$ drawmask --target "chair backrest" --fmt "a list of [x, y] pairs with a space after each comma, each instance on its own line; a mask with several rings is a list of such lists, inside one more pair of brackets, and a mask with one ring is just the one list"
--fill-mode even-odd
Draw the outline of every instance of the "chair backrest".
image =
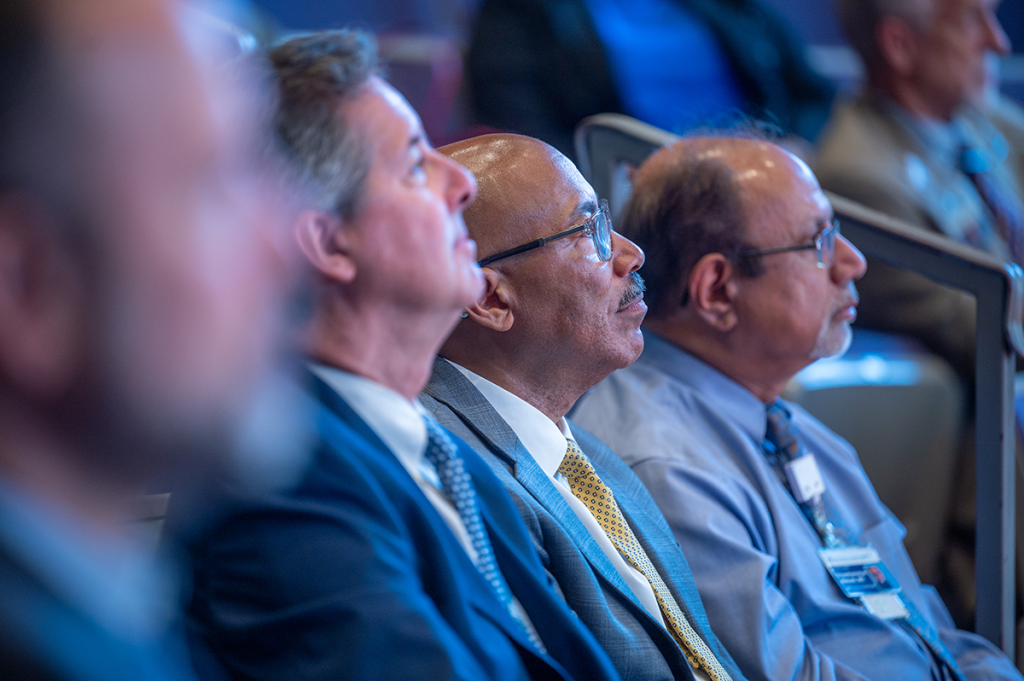
[[608, 200], [613, 219], [618, 217], [628, 198], [632, 171], [657, 149], [679, 140], [678, 136], [625, 115], [609, 113], [589, 117], [580, 123], [575, 132], [575, 145], [579, 168], [584, 177], [590, 182], [598, 196]]
[[[900, 221], [839, 196], [827, 192], [836, 214], [843, 221], [843, 234], [865, 254], [975, 295], [977, 302], [976, 398], [977, 510], [976, 577], [977, 599], [976, 631], [998, 645], [1014, 660], [1014, 545], [1015, 427], [1013, 405], [1015, 354], [1024, 352], [1024, 331], [1021, 326], [1024, 307], [1024, 274], [1019, 267], [943, 237], [926, 233]], [[652, 151], [679, 138], [666, 132], [621, 115], [603, 114], [582, 120], [575, 137], [581, 171], [598, 193], [620, 210], [628, 194], [629, 168], [638, 166]]]

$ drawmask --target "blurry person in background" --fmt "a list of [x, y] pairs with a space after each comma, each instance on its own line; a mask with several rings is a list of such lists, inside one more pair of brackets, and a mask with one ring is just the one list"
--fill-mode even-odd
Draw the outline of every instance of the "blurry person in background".
[[[1007, 54], [1011, 46], [996, 16], [999, 0], [843, 0], [837, 4], [847, 36], [864, 63], [867, 76], [865, 89], [858, 97], [837, 107], [823, 135], [815, 172], [824, 188], [905, 221], [919, 228], [1024, 264], [1024, 205], [1017, 165], [1024, 156], [1024, 149], [1013, 149], [1001, 130], [982, 113], [984, 94], [991, 81], [989, 56]], [[860, 287], [865, 305], [858, 325], [914, 336], [953, 365], [969, 387], [973, 383], [975, 307], [973, 296], [930, 281], [923, 276], [872, 260]]]
[[277, 215], [252, 141], [258, 126], [248, 92], [214, 73], [199, 33], [183, 34], [184, 15], [179, 4], [157, 0], [5, 0], [0, 5], [0, 676], [6, 679], [191, 679], [181, 648], [166, 632], [173, 602], [170, 582], [150, 553], [130, 537], [126, 522], [149, 480], [196, 476], [231, 448], [266, 372], [274, 334], [276, 294], [284, 268], [261, 221]]
[[827, 120], [833, 97], [832, 83], [811, 68], [804, 44], [784, 18], [764, 0], [482, 0], [466, 62], [475, 122], [541, 139], [573, 159], [573, 131], [584, 117], [607, 112], [623, 113], [673, 132], [726, 122], [741, 112], [778, 124], [794, 147], [807, 152]]
[[[1010, 52], [1010, 43], [997, 17], [998, 0], [839, 0], [838, 9], [847, 37], [864, 62], [867, 78], [863, 93], [837, 107], [823, 136], [815, 171], [823, 188], [910, 223], [915, 229], [983, 249], [994, 256], [1024, 265], [1024, 114], [1018, 106], [1000, 98], [994, 87], [993, 60]], [[946, 361], [959, 373], [971, 406], [974, 388], [976, 302], [973, 295], [873, 258], [859, 287], [863, 303], [857, 326], [913, 336]], [[944, 545], [939, 560], [940, 590], [959, 626], [970, 627], [974, 621], [974, 571], [975, 525], [973, 408], [969, 408], [955, 476], [957, 480]]]

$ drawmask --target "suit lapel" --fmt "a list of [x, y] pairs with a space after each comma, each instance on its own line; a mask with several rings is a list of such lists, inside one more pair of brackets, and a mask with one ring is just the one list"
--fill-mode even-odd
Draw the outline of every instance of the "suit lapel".
[[555, 519], [581, 551], [594, 569], [639, 608], [643, 607], [609, 560], [599, 545], [521, 442], [510, 427], [483, 396], [461, 373], [445, 360], [437, 359], [433, 373], [425, 392], [452, 411], [480, 440], [488, 449], [508, 465], [513, 476]]
[[[651, 498], [649, 506], [644, 504], [642, 499], [612, 485], [612, 490], [622, 513], [654, 567], [664, 579], [688, 621], [735, 678], [741, 678], [727, 653], [722, 648], [713, 634], [689, 567], [665, 520]], [[608, 457], [618, 457], [614, 453], [590, 434], [577, 428], [574, 432], [579, 436], [581, 449], [590, 456], [599, 477], [606, 480], [617, 479], [600, 463]], [[652, 532], [645, 532], [640, 528], [649, 528]]]
[[[332, 420], [340, 421], [361, 435], [372, 448], [387, 454], [386, 463], [378, 460], [377, 465], [385, 465], [394, 481], [402, 487], [416, 502], [421, 511], [426, 515], [445, 546], [449, 560], [461, 564], [455, 574], [467, 575], [468, 583], [460, 579], [455, 582], [469, 604], [482, 615], [498, 626], [523, 649], [534, 652], [533, 647], [522, 628], [513, 620], [505, 608], [493, 593], [443, 519], [398, 459], [363, 419], [359, 417], [342, 397], [316, 376], [309, 374], [308, 383], [311, 392], [326, 409], [321, 431], [329, 446], [340, 454], [345, 452], [344, 439], [331, 424]], [[494, 535], [494, 524], [487, 511], [486, 503], [481, 499], [480, 509], [490, 536]], [[545, 655], [546, 662], [560, 669], [558, 663]], [[502, 536], [500, 541], [508, 541]], [[475, 578], [466, 574], [471, 573]]]

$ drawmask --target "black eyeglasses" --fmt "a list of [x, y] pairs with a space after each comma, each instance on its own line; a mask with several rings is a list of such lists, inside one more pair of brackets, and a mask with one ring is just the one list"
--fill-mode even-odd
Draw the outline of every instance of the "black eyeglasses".
[[817, 254], [817, 267], [823, 268], [833, 260], [835, 248], [835, 237], [840, 234], [840, 224], [838, 220], [833, 220], [829, 226], [823, 229], [815, 235], [812, 242], [798, 245], [744, 251], [738, 254], [740, 258], [751, 258], [766, 255], [788, 252], [815, 249]]
[[592, 238], [597, 255], [601, 260], [606, 262], [611, 259], [611, 239], [612, 227], [608, 203], [604, 198], [598, 202], [599, 207], [597, 213], [585, 221], [566, 230], [548, 237], [544, 237], [488, 257], [477, 262], [480, 267], [486, 266], [496, 261], [538, 248], [555, 241], [586, 230]]

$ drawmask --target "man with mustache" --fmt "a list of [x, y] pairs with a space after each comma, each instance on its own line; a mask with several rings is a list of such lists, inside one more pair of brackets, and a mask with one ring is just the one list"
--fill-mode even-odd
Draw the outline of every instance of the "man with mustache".
[[902, 543], [905, 530], [879, 501], [852, 447], [799, 407], [778, 399], [783, 387], [804, 365], [846, 350], [858, 300], [853, 282], [865, 273], [864, 257], [841, 235], [830, 204], [807, 165], [775, 145], [756, 139], [708, 137], [687, 139], [656, 153], [639, 168], [623, 220], [623, 232], [652, 254], [646, 265], [651, 313], [645, 324], [645, 348], [640, 360], [593, 388], [574, 410], [573, 417], [607, 441], [648, 487], [686, 552], [710, 621], [749, 678], [763, 680], [1020, 679], [1009, 660], [982, 638], [956, 629], [933, 588], [922, 585]]
[[478, 198], [464, 213], [470, 234], [478, 244], [487, 290], [443, 346], [422, 400], [440, 422], [470, 444], [489, 463], [517, 504], [548, 571], [569, 604], [594, 633], [624, 679], [739, 679], [742, 675], [710, 629], [686, 563], [662, 515], [635, 475], [603, 444], [563, 418], [582, 393], [616, 369], [632, 364], [642, 350], [643, 284], [636, 272], [645, 259], [637, 245], [612, 232], [608, 209], [568, 159], [542, 141], [515, 135], [487, 135], [440, 149], [473, 172], [478, 180]]

